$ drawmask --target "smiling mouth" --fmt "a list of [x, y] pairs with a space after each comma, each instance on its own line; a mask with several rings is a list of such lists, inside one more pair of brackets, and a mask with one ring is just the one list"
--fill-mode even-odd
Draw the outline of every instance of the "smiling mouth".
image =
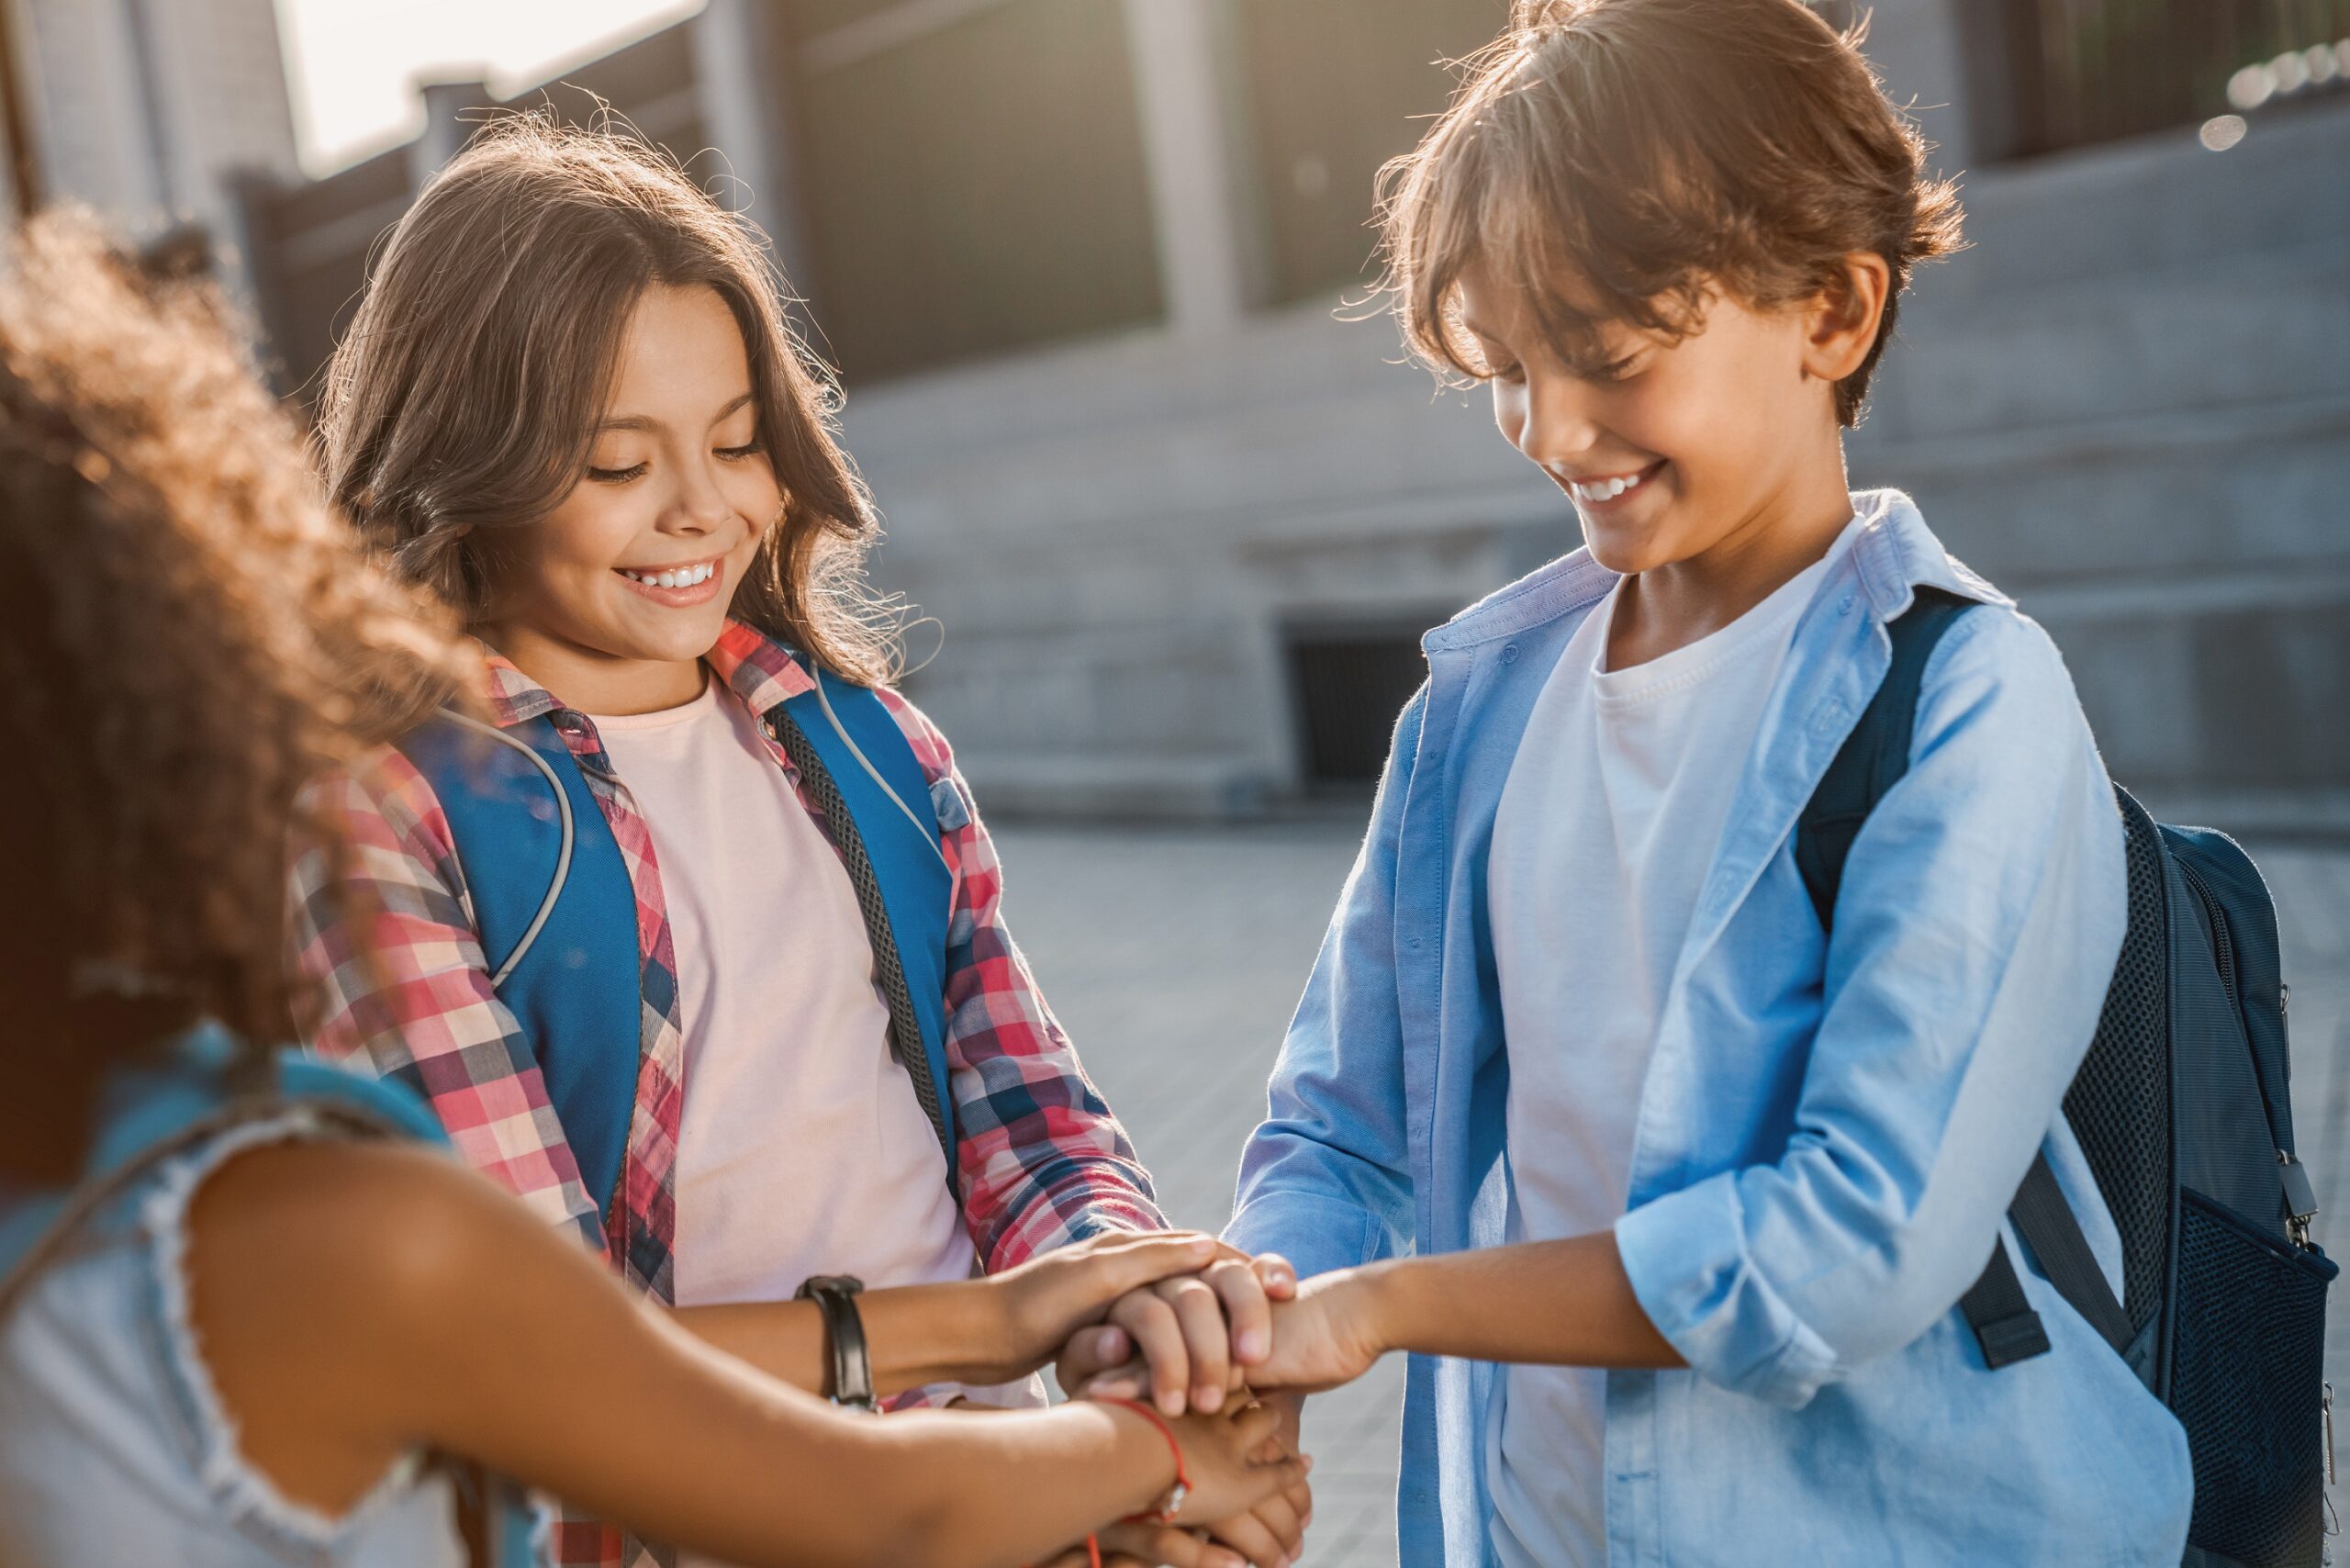
[[670, 567], [652, 568], [612, 568], [614, 573], [629, 585], [631, 591], [666, 608], [689, 608], [706, 604], [717, 598], [724, 588], [725, 556]]
[[718, 571], [717, 561], [707, 561], [690, 566], [653, 571], [615, 568], [619, 575], [632, 581], [649, 587], [666, 588], [689, 588], [707, 581]]
[[1639, 470], [1626, 474], [1568, 481], [1567, 487], [1573, 500], [1587, 505], [1603, 505], [1635, 491], [1662, 469], [1665, 460], [1660, 459]]

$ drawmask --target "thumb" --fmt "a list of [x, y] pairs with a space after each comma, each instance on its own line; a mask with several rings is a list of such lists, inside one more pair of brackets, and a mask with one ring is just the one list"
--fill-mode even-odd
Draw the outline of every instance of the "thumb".
[[1269, 1299], [1283, 1301], [1293, 1299], [1297, 1290], [1296, 1271], [1287, 1259], [1280, 1254], [1268, 1252], [1255, 1256], [1251, 1260], [1251, 1266]]

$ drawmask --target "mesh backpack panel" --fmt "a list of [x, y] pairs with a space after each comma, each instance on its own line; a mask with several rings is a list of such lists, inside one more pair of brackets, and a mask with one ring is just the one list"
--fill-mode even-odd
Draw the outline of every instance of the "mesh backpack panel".
[[2125, 1315], [2135, 1336], [2159, 1311], [2168, 1271], [2172, 1178], [2166, 902], [2155, 828], [2143, 810], [2125, 794], [2119, 796], [2127, 840], [2129, 927], [2093, 1043], [2065, 1101], [2065, 1114], [2077, 1138], [2122, 1240]]

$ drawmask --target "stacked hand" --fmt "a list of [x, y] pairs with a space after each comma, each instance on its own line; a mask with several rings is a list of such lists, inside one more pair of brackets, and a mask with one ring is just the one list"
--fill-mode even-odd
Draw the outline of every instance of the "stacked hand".
[[[1298, 1282], [1286, 1260], [1271, 1254], [1251, 1260], [1227, 1248], [1197, 1276], [1169, 1278], [1128, 1293], [1111, 1306], [1102, 1325], [1073, 1335], [1056, 1369], [1063, 1388], [1076, 1396], [1147, 1399], [1166, 1414], [1256, 1405], [1251, 1390], [1271, 1385], [1266, 1372], [1281, 1370], [1291, 1338], [1320, 1334], [1326, 1311], [1297, 1317]], [[1125, 1529], [1103, 1538], [1105, 1552], [1113, 1548], [1124, 1563], [1172, 1563], [1181, 1568], [1252, 1563], [1260, 1568], [1282, 1568], [1298, 1557], [1312, 1511], [1312, 1494], [1303, 1484], [1268, 1499], [1248, 1513], [1215, 1521], [1200, 1541], [1172, 1530]], [[1279, 1394], [1264, 1402], [1280, 1424], [1268, 1443], [1268, 1453], [1297, 1453], [1299, 1400]]]
[[[1190, 1453], [1192, 1439], [1248, 1438], [1253, 1468], [1296, 1456], [1302, 1395], [1353, 1380], [1377, 1359], [1364, 1277], [1352, 1270], [1300, 1284], [1287, 1261], [1270, 1254], [1252, 1259], [1195, 1234], [1101, 1237], [1047, 1254], [995, 1278], [1007, 1362], [1025, 1369], [1058, 1351], [1056, 1374], [1070, 1396], [1147, 1400], [1167, 1417]], [[1196, 1525], [1190, 1516], [1173, 1525], [1123, 1524], [1100, 1537], [1105, 1562], [1197, 1568], [1286, 1568], [1300, 1553], [1313, 1500], [1301, 1478], [1245, 1511]], [[1051, 1568], [1077, 1568], [1089, 1561], [1081, 1549]], [[1187, 1517], [1212, 1506], [1215, 1494], [1203, 1492]], [[1275, 1390], [1259, 1407], [1255, 1391]]]

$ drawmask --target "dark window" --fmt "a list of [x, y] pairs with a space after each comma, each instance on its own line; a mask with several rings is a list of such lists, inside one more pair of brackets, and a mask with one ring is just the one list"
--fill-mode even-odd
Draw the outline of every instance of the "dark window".
[[807, 286], [823, 342], [847, 378], [875, 377], [1157, 319], [1161, 310], [1154, 229], [1122, 7], [1103, 0], [1000, 0], [939, 24], [923, 20], [916, 5], [878, 6], [867, 0], [795, 0], [784, 9], [790, 28], [798, 165], [813, 271]]
[[1373, 625], [1292, 628], [1285, 637], [1304, 778], [1309, 786], [1360, 786], [1376, 780], [1385, 761], [1397, 715], [1427, 674], [1418, 640], [1423, 629], [1442, 620], [1442, 613]]
[[2305, 95], [2336, 90], [2350, 78], [2350, 0], [1988, 0], [1969, 17], [1980, 30], [1973, 40], [1987, 77], [1977, 92], [1998, 116], [2000, 150], [2017, 154], [2052, 151], [2168, 129]]
[[1282, 302], [1331, 292], [1373, 274], [1373, 180], [1382, 162], [1412, 148], [1447, 102], [1458, 80], [1445, 63], [1475, 51], [1497, 37], [1509, 17], [1507, 0], [1239, 0], [1241, 70], [1263, 196], [1273, 298]]

